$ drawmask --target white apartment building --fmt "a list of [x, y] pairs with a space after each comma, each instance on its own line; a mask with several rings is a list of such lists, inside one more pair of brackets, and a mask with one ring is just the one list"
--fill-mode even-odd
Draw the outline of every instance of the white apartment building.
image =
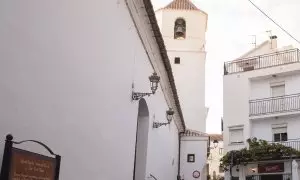
[[[224, 107], [223, 111], [224, 115], [223, 119], [224, 131], [224, 148], [226, 152], [243, 148], [247, 146], [246, 141], [249, 137], [254, 137], [272, 142], [280, 142], [287, 146], [300, 150], [300, 134], [299, 130], [300, 124], [300, 55], [299, 50], [289, 46], [281, 48], [277, 48], [277, 36], [271, 36], [269, 40], [263, 43], [236, 60], [225, 62], [224, 67], [223, 89]], [[270, 173], [279, 174], [278, 176], [261, 176], [261, 179], [285, 179], [289, 178], [280, 174], [291, 174], [291, 161], [278, 163], [284, 163], [283, 168], [280, 172], [268, 172]], [[245, 170], [245, 175], [262, 174], [267, 172], [258, 172], [257, 168], [258, 164], [248, 165]], [[234, 176], [238, 176], [239, 173], [233, 171]]]
[[209, 134], [210, 140], [210, 146], [209, 155], [207, 159], [208, 168], [208, 172], [210, 180], [222, 180], [224, 177], [224, 172], [222, 168], [220, 166], [220, 160], [224, 155], [223, 139], [223, 135], [221, 134]]

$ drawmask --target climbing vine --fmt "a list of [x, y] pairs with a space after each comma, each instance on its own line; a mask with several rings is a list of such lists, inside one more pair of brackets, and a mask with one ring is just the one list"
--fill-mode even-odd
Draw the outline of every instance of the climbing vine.
[[221, 159], [221, 167], [226, 171], [232, 162], [232, 166], [239, 165], [245, 165], [251, 162], [266, 160], [272, 160], [287, 159], [293, 156], [300, 156], [300, 151], [298, 151], [290, 147], [285, 146], [279, 143], [268, 143], [267, 141], [255, 138], [251, 138], [247, 140], [249, 147], [249, 149], [245, 148], [238, 150], [231, 151], [225, 154]]

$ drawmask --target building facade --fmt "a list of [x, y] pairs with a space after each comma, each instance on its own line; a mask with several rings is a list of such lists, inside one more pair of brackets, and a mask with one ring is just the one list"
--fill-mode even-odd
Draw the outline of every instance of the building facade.
[[181, 105], [186, 122], [187, 128], [196, 130], [202, 132], [206, 132], [206, 117], [208, 109], [205, 106], [205, 63], [206, 59], [205, 42], [205, 36], [207, 28], [207, 22], [208, 14], [198, 8], [189, 0], [175, 0], [168, 4], [167, 6], [156, 11], [156, 15], [161, 32], [164, 39], [172, 68], [180, 100]]
[[[204, 166], [198, 165], [205, 161], [207, 136], [200, 132], [187, 129], [185, 124], [190, 124], [183, 113], [176, 88], [172, 70], [165, 45], [157, 23], [151, 2], [147, 0], [103, 1], [28, 1], [0, 1], [0, 74], [0, 139], [0, 162], [3, 154], [5, 135], [13, 134], [15, 142], [30, 139], [42, 141], [50, 147], [56, 153], [62, 156], [60, 178], [65, 180], [94, 179], [112, 180], [120, 178], [126, 180], [161, 179], [168, 180], [181, 179], [190, 180], [194, 171], [202, 171]], [[40, 154], [49, 155], [44, 149], [37, 145], [31, 143], [17, 146]], [[158, 89], [151, 95], [154, 86], [150, 86], [149, 78], [155, 72], [160, 78]], [[199, 139], [197, 148], [190, 149], [190, 143], [180, 141], [189, 138]], [[189, 162], [186, 168], [188, 154], [194, 154], [194, 162]], [[174, 113], [173, 117], [169, 120], [168, 111], [171, 107]], [[136, 92], [149, 93], [149, 96], [140, 97]]]
[[[280, 143], [300, 151], [300, 135], [297, 129], [300, 125], [300, 58], [299, 50], [289, 46], [281, 48], [277, 48], [277, 36], [271, 36], [269, 40], [263, 43], [236, 60], [224, 63], [224, 76], [223, 81], [224, 91], [223, 95], [224, 101], [223, 117], [224, 133], [224, 148], [226, 152], [247, 147], [247, 139], [255, 137], [270, 142]], [[283, 164], [279, 173], [275, 171], [270, 173], [278, 173], [278, 177], [265, 176], [261, 176], [262, 180], [270, 178], [277, 179], [285, 179], [289, 178], [291, 171], [291, 161], [286, 162], [276, 162]], [[258, 166], [263, 166], [266, 162], [256, 163], [247, 166], [244, 171], [245, 175], [263, 175], [267, 173], [258, 169]], [[242, 172], [232, 172], [237, 176]], [[287, 174], [286, 176], [281, 174]]]
[[[206, 118], [208, 110], [205, 106], [205, 62], [206, 58], [205, 43], [205, 35], [207, 28], [207, 21], [208, 15], [197, 7], [189, 0], [174, 0], [166, 6], [155, 11], [160, 31], [161, 31], [172, 68], [174, 77], [183, 114], [188, 131], [182, 136], [181, 147], [181, 152], [182, 156], [181, 163], [181, 178], [185, 180], [195, 180], [194, 173], [199, 172], [201, 179], [206, 179], [207, 175], [207, 170], [206, 166], [207, 158], [208, 135], [202, 132], [206, 132]], [[188, 157], [196, 157], [196, 162], [191, 162]]]
[[209, 173], [209, 179], [212, 180], [220, 180], [224, 179], [224, 172], [222, 168], [220, 166], [220, 160], [224, 155], [223, 138], [222, 134], [209, 134], [210, 140], [210, 152], [207, 161]]

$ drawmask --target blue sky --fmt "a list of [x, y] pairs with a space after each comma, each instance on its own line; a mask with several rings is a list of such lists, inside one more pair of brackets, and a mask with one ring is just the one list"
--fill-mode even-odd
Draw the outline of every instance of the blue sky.
[[[207, 42], [206, 47], [207, 54], [206, 65], [206, 104], [210, 109], [207, 121], [207, 132], [212, 133], [220, 133], [220, 122], [222, 115], [223, 106], [222, 102], [223, 94], [222, 90], [223, 62], [232, 60], [238, 57], [255, 46], [250, 42], [253, 42], [253, 37], [250, 35], [256, 35], [258, 44], [268, 39], [269, 33], [265, 32], [271, 30], [272, 34], [278, 36], [278, 47], [283, 46], [292, 45], [299, 48], [300, 45], [288, 36], [255, 8], [251, 4], [248, 0], [191, 0], [195, 5], [202, 10], [208, 13], [208, 27], [206, 37]], [[296, 19], [300, 16], [300, 0], [251, 0], [280, 24], [294, 36], [300, 41], [300, 21]], [[151, 0], [155, 9], [162, 7], [172, 1], [170, 0]]]

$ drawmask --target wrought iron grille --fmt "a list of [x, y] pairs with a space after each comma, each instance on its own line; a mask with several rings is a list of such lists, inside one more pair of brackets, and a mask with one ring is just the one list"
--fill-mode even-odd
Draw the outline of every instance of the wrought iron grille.
[[270, 114], [276, 113], [289, 112], [296, 111], [300, 111], [300, 94], [291, 94], [293, 95], [289, 95], [274, 97], [261, 99], [251, 100], [249, 102], [249, 108], [250, 106], [249, 112], [249, 116], [254, 116]]
[[268, 142], [271, 143], [278, 143], [283, 145], [287, 147], [290, 147], [298, 151], [300, 151], [300, 139], [292, 139], [287, 141], [273, 142]]
[[250, 71], [258, 69], [266, 68], [276, 66], [300, 62], [299, 50], [297, 49], [289, 49], [291, 50], [280, 51], [273, 53], [250, 57], [227, 62], [224, 63], [224, 75], [241, 72]]

